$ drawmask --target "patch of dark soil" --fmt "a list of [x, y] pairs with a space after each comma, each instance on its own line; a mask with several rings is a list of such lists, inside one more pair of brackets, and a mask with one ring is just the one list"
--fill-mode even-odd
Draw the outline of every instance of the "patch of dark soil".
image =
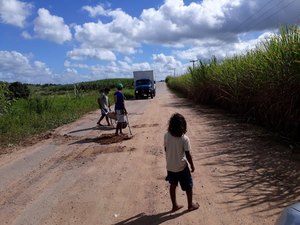
[[0, 155], [2, 154], [6, 154], [11, 153], [17, 151], [21, 148], [27, 147], [35, 144], [43, 140], [48, 139], [53, 137], [53, 133], [50, 131], [47, 132], [35, 135], [33, 135], [20, 141], [5, 145], [0, 145]]
[[91, 157], [95, 156], [99, 154], [111, 153], [115, 153], [131, 151], [135, 151], [137, 149], [133, 148], [129, 148], [125, 146], [95, 146], [92, 148], [87, 149], [79, 156], [83, 156], [87, 157], [91, 156]]
[[152, 127], [156, 127], [160, 125], [156, 123], [154, 124], [142, 124], [131, 126], [134, 128], [139, 128]]
[[102, 134], [101, 136], [93, 138], [86, 138], [82, 140], [77, 141], [71, 144], [80, 144], [89, 143], [93, 142], [98, 143], [102, 145], [107, 145], [115, 143], [117, 143], [131, 139], [134, 136], [129, 136], [125, 134], [123, 135], [118, 135], [118, 136], [114, 134]]
[[132, 137], [133, 136], [123, 135], [118, 135], [118, 136], [114, 134], [102, 134], [100, 137], [94, 138], [94, 142], [99, 143], [103, 145], [108, 145], [114, 143], [122, 142], [122, 141], [131, 139]]

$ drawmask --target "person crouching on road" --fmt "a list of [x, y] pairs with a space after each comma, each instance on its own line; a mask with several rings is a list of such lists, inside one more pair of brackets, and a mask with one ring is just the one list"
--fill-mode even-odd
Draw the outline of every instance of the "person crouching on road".
[[98, 99], [98, 104], [101, 111], [101, 116], [98, 121], [97, 124], [100, 126], [102, 126], [101, 122], [105, 116], [108, 126], [110, 126], [111, 125], [109, 121], [108, 115], [107, 115], [110, 110], [110, 106], [109, 102], [108, 95], [110, 91], [110, 89], [108, 88], [103, 89], [105, 90], [101, 90], [101, 93]]
[[120, 134], [123, 134], [122, 129], [122, 125], [125, 121], [126, 123], [125, 116], [127, 113], [127, 111], [125, 107], [125, 97], [122, 91], [123, 87], [124, 86], [120, 83], [118, 84], [117, 85], [117, 91], [114, 93], [115, 109], [117, 119], [117, 123], [116, 130], [115, 134], [118, 135], [120, 131]]
[[168, 132], [164, 136], [164, 146], [166, 155], [166, 159], [167, 175], [166, 179], [170, 184], [170, 196], [172, 204], [172, 213], [182, 208], [183, 206], [177, 204], [176, 195], [176, 188], [179, 182], [180, 183], [181, 189], [186, 192], [189, 211], [195, 210], [199, 208], [199, 204], [193, 202], [193, 190], [192, 192], [193, 184], [192, 178], [188, 164], [188, 162], [191, 168], [191, 172], [194, 172], [195, 169], [190, 151], [191, 150], [190, 141], [188, 137], [185, 133], [187, 132], [187, 124], [185, 118], [180, 113], [176, 113], [172, 115], [169, 121]]

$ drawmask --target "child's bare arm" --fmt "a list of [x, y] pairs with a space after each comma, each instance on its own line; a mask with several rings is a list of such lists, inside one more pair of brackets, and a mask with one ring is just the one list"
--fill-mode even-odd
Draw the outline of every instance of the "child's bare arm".
[[194, 166], [192, 157], [189, 151], [187, 151], [185, 152], [186, 156], [186, 157], [189, 163], [191, 168], [191, 172], [194, 172], [195, 171], [195, 167]]

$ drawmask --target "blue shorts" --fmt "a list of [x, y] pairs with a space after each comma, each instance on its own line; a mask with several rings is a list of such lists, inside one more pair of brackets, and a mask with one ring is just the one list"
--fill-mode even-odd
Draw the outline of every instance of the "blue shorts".
[[187, 167], [183, 170], [179, 172], [175, 172], [167, 171], [167, 176], [166, 180], [168, 180], [170, 184], [176, 185], [177, 186], [179, 181], [182, 190], [184, 191], [188, 191], [192, 190], [193, 184], [192, 177], [188, 166], [185, 166]]

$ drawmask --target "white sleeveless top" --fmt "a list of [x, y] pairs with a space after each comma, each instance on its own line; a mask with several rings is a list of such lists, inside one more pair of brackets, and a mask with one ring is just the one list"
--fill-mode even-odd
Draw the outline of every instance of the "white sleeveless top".
[[172, 136], [169, 132], [167, 132], [164, 137], [164, 146], [166, 150], [166, 156], [167, 170], [173, 172], [179, 172], [185, 169], [187, 162], [185, 151], [189, 151], [191, 150], [190, 141], [187, 135], [185, 135], [185, 134], [180, 137], [176, 137]]

